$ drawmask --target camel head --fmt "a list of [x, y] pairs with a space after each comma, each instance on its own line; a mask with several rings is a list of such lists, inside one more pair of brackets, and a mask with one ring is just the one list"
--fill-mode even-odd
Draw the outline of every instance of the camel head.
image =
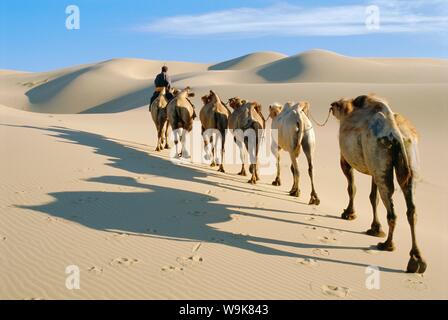
[[310, 103], [306, 101], [303, 101], [299, 102], [299, 104], [301, 109], [305, 114], [305, 115], [309, 116]]
[[283, 107], [278, 103], [273, 103], [273, 104], [269, 106], [269, 117], [272, 119], [276, 118], [281, 111]]
[[190, 87], [189, 86], [187, 87], [182, 91], [185, 92], [186, 92], [186, 96], [190, 98], [195, 96], [195, 95], [194, 91], [193, 93]]
[[333, 115], [336, 119], [340, 120], [340, 119], [353, 111], [353, 99], [341, 99], [332, 103], [331, 102], [331, 107], [330, 109]]
[[211, 102], [211, 95], [209, 94], [207, 94], [202, 97], [201, 98], [202, 101], [204, 106]]
[[235, 110], [239, 108], [245, 104], [246, 104], [246, 101], [239, 98], [239, 97], [229, 98], [228, 104], [231, 108]]
[[173, 88], [172, 91], [173, 96], [175, 96], [180, 93], [180, 90], [178, 89]]

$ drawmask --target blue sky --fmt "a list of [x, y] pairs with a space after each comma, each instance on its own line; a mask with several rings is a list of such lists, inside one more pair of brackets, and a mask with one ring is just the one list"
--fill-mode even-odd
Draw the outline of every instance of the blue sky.
[[[326, 49], [353, 56], [428, 57], [448, 58], [448, 0], [378, 0], [294, 1], [254, 0], [234, 1], [194, 0], [190, 1], [108, 0], [1, 0], [0, 5], [0, 69], [40, 71], [120, 57], [132, 57], [167, 61], [172, 60], [203, 62], [216, 62], [257, 51], [276, 51], [291, 55], [314, 48]], [[67, 5], [77, 5], [80, 10], [80, 30], [66, 30]], [[365, 26], [366, 19], [375, 25], [372, 29]], [[366, 8], [373, 5], [380, 10], [376, 12]]]

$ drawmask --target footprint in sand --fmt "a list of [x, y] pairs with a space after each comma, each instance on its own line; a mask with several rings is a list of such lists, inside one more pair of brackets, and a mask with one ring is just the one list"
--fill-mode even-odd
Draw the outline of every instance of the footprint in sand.
[[198, 217], [198, 216], [202, 216], [206, 215], [207, 212], [203, 211], [201, 211], [203, 212], [199, 211], [195, 210], [197, 211], [188, 211], [187, 214]]
[[127, 258], [119, 257], [121, 258], [116, 258], [111, 261], [110, 264], [112, 266], [126, 266], [128, 267], [136, 264], [140, 262], [138, 259], [132, 258]]
[[97, 274], [99, 274], [103, 273], [103, 268], [95, 266], [92, 266], [87, 269], [88, 271], [89, 272]]
[[55, 222], [59, 222], [59, 218], [56, 218], [54, 217], [49, 216], [45, 218], [46, 221], [50, 223]]
[[306, 229], [314, 230], [318, 230], [318, 228], [314, 226], [305, 226]]
[[178, 257], [176, 260], [179, 264], [183, 266], [187, 266], [192, 264], [195, 263], [199, 263], [203, 262], [203, 258], [199, 255], [191, 255], [193, 256], [185, 257]]
[[7, 237], [5, 236], [0, 235], [0, 241], [6, 241], [7, 239]]
[[323, 294], [329, 296], [341, 298], [347, 297], [350, 293], [351, 289], [346, 287], [335, 286], [331, 285], [322, 285], [321, 288]]
[[324, 230], [329, 233], [335, 235], [341, 235], [345, 232], [337, 230], [333, 229], [329, 229], [325, 228]]
[[318, 248], [312, 250], [313, 254], [320, 256], [329, 256], [330, 254], [329, 250]]
[[160, 269], [165, 272], [181, 271], [185, 270], [181, 267], [171, 266], [165, 266]]
[[322, 237], [318, 237], [318, 240], [323, 243], [328, 244], [338, 243], [339, 241], [336, 237], [332, 236], [320, 236]]
[[297, 258], [296, 262], [300, 265], [305, 266], [312, 267], [316, 267], [320, 264], [317, 261], [317, 260], [310, 258]]
[[93, 203], [99, 200], [99, 198], [97, 197], [89, 197], [91, 196], [83, 198], [79, 198], [77, 199], [72, 201], [73, 206], [74, 205], [78, 205], [87, 204]]
[[317, 219], [314, 217], [308, 217], [304, 219], [307, 221], [313, 221]]
[[428, 286], [423, 279], [424, 278], [420, 275], [415, 275], [414, 277], [408, 278], [404, 280], [404, 283], [405, 287], [406, 287], [413, 290], [420, 291], [427, 290], [428, 288]]
[[113, 233], [113, 234], [107, 237], [106, 236], [106, 240], [123, 240], [129, 237], [129, 234], [127, 233]]

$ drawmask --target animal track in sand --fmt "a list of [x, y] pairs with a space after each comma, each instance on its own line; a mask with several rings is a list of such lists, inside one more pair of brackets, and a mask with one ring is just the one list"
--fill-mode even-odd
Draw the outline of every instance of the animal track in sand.
[[323, 294], [329, 296], [341, 298], [347, 297], [350, 293], [351, 289], [346, 287], [335, 286], [331, 285], [322, 285], [321, 288]]
[[106, 240], [114, 239], [115, 240], [120, 240], [125, 239], [129, 237], [129, 234], [127, 233], [113, 233], [113, 234], [107, 237], [106, 236]]
[[423, 279], [424, 278], [420, 275], [414, 275], [413, 277], [405, 279], [404, 282], [405, 287], [406, 287], [413, 290], [420, 291], [427, 290], [428, 288], [428, 286]]
[[59, 222], [60, 220], [60, 219], [55, 217], [47, 216], [45, 219], [46, 221], [50, 223], [55, 222]]
[[98, 274], [103, 273], [103, 268], [95, 266], [92, 266], [87, 269], [87, 270], [92, 273]]
[[185, 270], [181, 267], [171, 266], [165, 266], [160, 269], [165, 272], [181, 271]]
[[321, 256], [329, 256], [330, 254], [329, 250], [318, 248], [312, 250], [313, 254]]
[[93, 203], [99, 200], [99, 198], [98, 197], [94, 197], [88, 196], [89, 197], [79, 198], [77, 199], [72, 201], [71, 203], [74, 205], [88, 204]]
[[318, 230], [318, 228], [314, 226], [305, 226], [306, 229], [314, 230]]
[[138, 259], [134, 258], [128, 258], [120, 257], [112, 260], [110, 263], [111, 266], [131, 266], [136, 264], [140, 262]]
[[299, 264], [303, 266], [314, 267], [315, 267], [319, 266], [319, 262], [318, 264], [317, 260], [310, 258], [297, 258], [296, 262]]
[[306, 217], [305, 220], [308, 221], [313, 221], [317, 219], [314, 217]]
[[196, 210], [194, 211], [188, 211], [187, 214], [198, 217], [199, 216], [203, 216], [208, 213], [205, 211], [200, 211]]
[[203, 258], [199, 255], [191, 255], [193, 256], [185, 257], [178, 257], [176, 260], [180, 265], [185, 266], [191, 265], [193, 263], [199, 263], [203, 262]]
[[339, 241], [336, 237], [332, 236], [320, 236], [322, 237], [318, 237], [318, 240], [323, 243], [330, 244], [334, 243], [338, 243]]
[[341, 235], [345, 232], [339, 230], [324, 228], [325, 231], [331, 234], [340, 235]]

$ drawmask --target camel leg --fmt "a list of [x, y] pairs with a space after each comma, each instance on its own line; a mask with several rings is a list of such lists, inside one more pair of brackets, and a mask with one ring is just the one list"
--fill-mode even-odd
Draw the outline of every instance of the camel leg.
[[216, 165], [215, 158], [215, 149], [212, 145], [211, 150], [211, 160], [212, 158], [210, 166], [213, 167], [217, 166]]
[[393, 174], [393, 170], [389, 170], [384, 174], [380, 178], [375, 180], [377, 184], [382, 201], [387, 211], [387, 217], [389, 229], [388, 234], [386, 241], [377, 245], [378, 249], [385, 251], [393, 251], [395, 248], [393, 242], [393, 235], [396, 223], [396, 217], [393, 200], [392, 198], [394, 191]]
[[310, 197], [309, 205], [318, 205], [320, 204], [320, 200], [315, 190], [314, 182], [313, 167], [313, 158], [314, 146], [312, 145], [312, 141], [306, 141], [305, 138], [302, 142], [302, 147], [306, 156], [308, 164], [308, 173], [310, 178], [311, 184], [312, 189]]
[[234, 140], [237, 145], [237, 146], [239, 149], [240, 160], [242, 164], [240, 172], [237, 174], [243, 176], [247, 176], [247, 174], [245, 168], [245, 151], [242, 142], [236, 138]]
[[[225, 149], [225, 128], [224, 130], [220, 129], [221, 139], [217, 139], [217, 143], [218, 142], [220, 141], [221, 145], [221, 155], [220, 153], [221, 159], [219, 165], [218, 173], [219, 172], [225, 173], [224, 166], [223, 167]], [[218, 146], [219, 148], [219, 145]]]
[[255, 159], [256, 162], [254, 167], [255, 173], [256, 182], [260, 180], [258, 168], [258, 159], [259, 147], [259, 142], [260, 142], [258, 137], [257, 135], [256, 142]]
[[272, 183], [272, 185], [276, 186], [280, 186], [281, 185], [280, 174], [280, 153], [281, 152], [277, 151], [276, 158], [276, 164], [277, 174], [275, 179]]
[[349, 195], [349, 203], [347, 207], [341, 215], [342, 219], [348, 220], [352, 220], [356, 218], [354, 207], [354, 199], [356, 192], [356, 188], [354, 182], [354, 177], [353, 168], [347, 163], [345, 159], [341, 156], [340, 165], [341, 163], [341, 168], [348, 181], [348, 186], [347, 190]]
[[291, 170], [293, 174], [293, 184], [292, 188], [289, 193], [291, 196], [298, 197], [300, 196], [299, 183], [299, 177], [300, 175], [298, 167], [298, 163], [297, 158], [299, 156], [293, 153], [290, 153], [291, 162], [292, 162], [291, 166]]
[[157, 151], [157, 152], [162, 150], [161, 146], [162, 144], [162, 137], [163, 131], [162, 133], [163, 127], [163, 126], [158, 125], [157, 128], [158, 139], [157, 144], [155, 151]]
[[248, 182], [248, 183], [252, 184], [256, 184], [257, 179], [256, 175], [257, 167], [256, 169], [256, 164], [250, 164], [249, 168], [250, 174], [251, 172], [251, 177]]
[[189, 152], [188, 152], [186, 144], [187, 142], [186, 140], [188, 132], [185, 128], [182, 128], [181, 139], [180, 138], [181, 144], [181, 156], [185, 158], [186, 159], [190, 158]]
[[416, 219], [416, 213], [414, 201], [414, 195], [413, 176], [408, 180], [401, 177], [397, 173], [397, 178], [400, 184], [402, 190], [405, 197], [407, 209], [407, 218], [411, 229], [412, 247], [410, 253], [410, 259], [407, 266], [407, 273], [424, 273], [427, 267], [427, 265], [425, 261], [422, 257], [416, 241], [416, 233], [415, 229]]
[[174, 142], [176, 150], [176, 155], [179, 159], [182, 155], [182, 149], [179, 153], [179, 128], [173, 130], [174, 138]]
[[170, 122], [166, 121], [165, 126], [165, 144], [164, 148], [166, 149], [170, 149], [169, 142], [168, 144], [169, 131], [170, 125], [169, 127], [169, 123]]
[[372, 176], [371, 191], [369, 198], [371, 203], [371, 204], [373, 212], [373, 220], [370, 229], [366, 231], [367, 234], [373, 236], [380, 237], [384, 237], [385, 235], [381, 227], [381, 225], [378, 219], [377, 212], [377, 207], [379, 199], [378, 198], [378, 190], [377, 186], [373, 177]]

